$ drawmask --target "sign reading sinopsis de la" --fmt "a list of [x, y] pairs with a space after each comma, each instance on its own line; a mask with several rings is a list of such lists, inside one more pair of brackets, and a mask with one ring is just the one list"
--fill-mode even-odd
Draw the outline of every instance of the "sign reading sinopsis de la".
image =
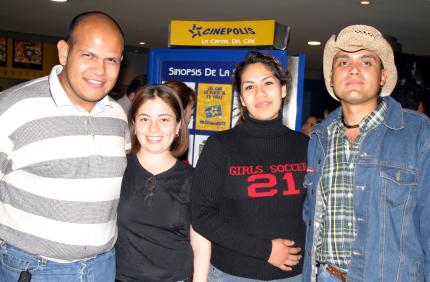
[[233, 92], [231, 83], [232, 81], [232, 76], [236, 63], [234, 62], [220, 62], [196, 61], [192, 62], [186, 61], [164, 61], [162, 64], [162, 71], [161, 76], [163, 80], [177, 80], [185, 82], [192, 83], [193, 87], [197, 94], [197, 102], [195, 118], [195, 125], [193, 129], [207, 131], [219, 131], [231, 128], [232, 114]]
[[162, 79], [167, 78], [175, 80], [186, 81], [194, 81], [217, 82], [231, 83], [232, 76], [236, 63], [234, 62], [215, 62], [195, 61], [191, 63], [188, 61], [164, 61], [162, 64]]

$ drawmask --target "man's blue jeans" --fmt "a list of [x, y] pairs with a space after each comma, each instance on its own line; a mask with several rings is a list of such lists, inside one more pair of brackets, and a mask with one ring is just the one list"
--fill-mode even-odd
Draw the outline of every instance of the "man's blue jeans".
[[32, 274], [31, 282], [113, 282], [115, 279], [115, 253], [114, 249], [106, 253], [98, 255], [96, 257], [85, 259], [71, 263], [59, 263], [48, 260], [36, 255], [32, 255], [11, 246], [3, 242], [0, 248], [0, 282], [14, 282], [18, 281], [21, 272], [27, 270]]

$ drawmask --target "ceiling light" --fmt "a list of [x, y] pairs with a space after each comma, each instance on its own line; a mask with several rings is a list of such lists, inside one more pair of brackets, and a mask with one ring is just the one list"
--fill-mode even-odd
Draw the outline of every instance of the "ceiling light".
[[319, 41], [308, 41], [307, 44], [312, 46], [316, 46], [321, 45], [321, 42]]
[[49, 1], [56, 2], [66, 2], [69, 0], [51, 0]]
[[361, 1], [360, 3], [363, 5], [370, 5], [370, 1]]
[[137, 44], [141, 45], [145, 45], [146, 43], [142, 41]]

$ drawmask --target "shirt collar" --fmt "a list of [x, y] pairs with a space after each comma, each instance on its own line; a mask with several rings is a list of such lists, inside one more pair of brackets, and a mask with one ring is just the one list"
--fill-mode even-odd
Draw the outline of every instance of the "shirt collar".
[[[375, 128], [381, 124], [383, 122], [385, 113], [387, 112], [388, 107], [387, 102], [383, 100], [378, 98], [378, 105], [376, 109], [360, 121], [359, 126], [360, 130], [363, 131], [367, 131], [371, 129]], [[342, 122], [343, 116], [343, 115], [342, 111], [339, 111], [337, 117], [335, 121], [336, 126], [340, 128], [344, 127]]]

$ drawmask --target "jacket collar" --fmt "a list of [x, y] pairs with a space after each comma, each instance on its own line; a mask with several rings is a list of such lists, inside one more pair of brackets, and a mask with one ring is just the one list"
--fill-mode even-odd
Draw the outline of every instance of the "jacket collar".
[[387, 102], [388, 106], [388, 109], [385, 116], [383, 123], [386, 126], [391, 129], [396, 130], [402, 129], [404, 127], [404, 123], [403, 110], [400, 104], [393, 98], [389, 96], [383, 97], [383, 99]]

